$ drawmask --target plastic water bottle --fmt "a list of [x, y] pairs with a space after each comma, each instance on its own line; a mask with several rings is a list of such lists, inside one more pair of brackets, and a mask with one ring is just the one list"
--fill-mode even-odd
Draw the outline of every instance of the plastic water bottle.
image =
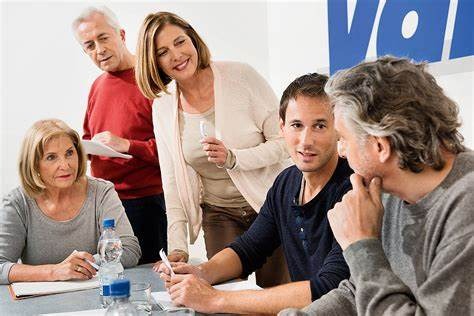
[[112, 304], [108, 308], [105, 315], [108, 316], [138, 316], [139, 312], [136, 307], [136, 306], [129, 302], [130, 290], [130, 281], [126, 279], [118, 280], [111, 283], [110, 287], [112, 300]]
[[115, 223], [114, 219], [104, 219], [103, 224], [103, 231], [99, 239], [98, 246], [98, 251], [101, 263], [98, 271], [100, 284], [100, 299], [102, 307], [106, 308], [111, 302], [110, 284], [115, 280], [123, 278], [123, 267], [120, 261], [120, 258], [122, 254], [122, 244], [118, 236], [115, 231]]

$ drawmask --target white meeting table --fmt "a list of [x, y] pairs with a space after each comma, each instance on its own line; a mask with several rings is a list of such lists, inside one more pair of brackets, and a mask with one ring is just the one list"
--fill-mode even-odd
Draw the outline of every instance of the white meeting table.
[[[21, 300], [13, 300], [9, 292], [7, 285], [0, 285], [0, 315], [35, 315], [49, 313], [71, 312], [75, 311], [100, 309], [99, 288], [87, 290], [65, 293], [34, 297]], [[152, 270], [152, 264], [147, 264], [124, 270], [124, 276], [132, 282], [147, 282], [151, 284], [152, 292], [160, 291], [164, 291], [164, 285], [157, 273]], [[161, 309], [157, 304], [153, 304], [153, 309], [152, 314], [156, 314]]]

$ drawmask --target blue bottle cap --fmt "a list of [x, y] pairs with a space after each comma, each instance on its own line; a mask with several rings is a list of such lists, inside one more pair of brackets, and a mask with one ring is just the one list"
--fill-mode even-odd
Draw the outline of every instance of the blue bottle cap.
[[111, 228], [115, 227], [115, 220], [112, 218], [107, 218], [109, 219], [104, 219], [103, 222], [103, 227], [106, 228]]
[[105, 296], [110, 296], [110, 284], [105, 284], [107, 285], [103, 285], [102, 290], [102, 295]]
[[119, 279], [121, 280], [116, 280], [111, 283], [110, 288], [110, 295], [114, 297], [128, 297], [130, 294], [130, 281], [127, 279]]

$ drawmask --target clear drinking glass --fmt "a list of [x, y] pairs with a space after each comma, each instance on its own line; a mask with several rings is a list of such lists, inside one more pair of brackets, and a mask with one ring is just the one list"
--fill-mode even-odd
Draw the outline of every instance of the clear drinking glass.
[[150, 283], [140, 282], [132, 282], [130, 286], [130, 296], [129, 301], [136, 306], [138, 310], [146, 314], [150, 315], [152, 311], [152, 306], [151, 287]]

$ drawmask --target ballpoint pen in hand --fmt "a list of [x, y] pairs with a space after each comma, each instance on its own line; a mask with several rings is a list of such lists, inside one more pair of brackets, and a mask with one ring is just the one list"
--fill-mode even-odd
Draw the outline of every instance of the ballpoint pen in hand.
[[162, 248], [159, 252], [160, 258], [161, 258], [163, 262], [170, 271], [171, 276], [175, 276], [175, 274], [167, 257], [163, 249]]
[[[99, 270], [100, 258], [101, 257], [97, 254], [96, 253], [93, 257], [95, 261], [96, 262], [92, 262], [87, 259], [82, 259], [85, 261], [89, 263], [94, 269]], [[74, 249], [73, 253], [77, 253], [79, 251], [75, 250]]]

